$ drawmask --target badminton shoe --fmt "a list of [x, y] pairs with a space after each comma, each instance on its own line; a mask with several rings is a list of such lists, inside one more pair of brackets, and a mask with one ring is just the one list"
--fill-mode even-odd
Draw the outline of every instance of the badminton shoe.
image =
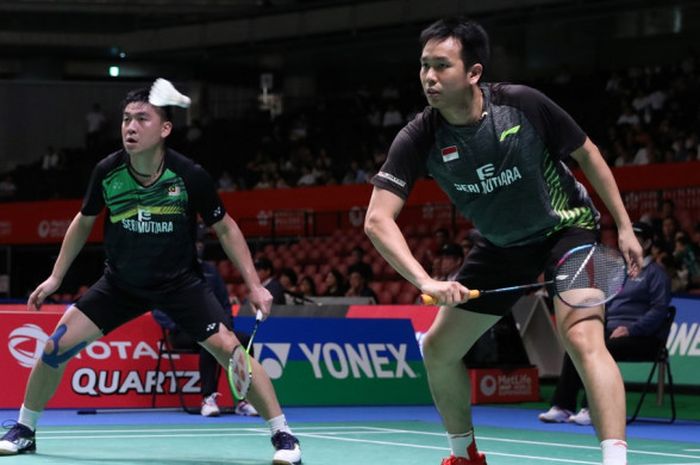
[[297, 465], [301, 464], [301, 449], [298, 439], [294, 436], [288, 433], [281, 431], [279, 431], [273, 435], [271, 439], [275, 452], [273, 456], [273, 465]]
[[19, 423], [14, 423], [0, 440], [0, 456], [5, 455], [14, 455], [28, 453], [35, 453], [36, 451], [35, 433], [28, 427]]
[[248, 402], [242, 399], [236, 406], [234, 412], [236, 415], [245, 416], [259, 416], [259, 414], [255, 408]]
[[477, 459], [472, 459], [463, 457], [459, 457], [452, 455], [449, 457], [442, 460], [441, 465], [487, 465], [484, 453], [477, 452]]
[[216, 399], [221, 393], [216, 392], [203, 399], [201, 408], [200, 412], [202, 416], [209, 417], [214, 417], [219, 416], [220, 410], [217, 404]]
[[588, 408], [582, 408], [578, 413], [569, 417], [568, 422], [573, 423], [580, 425], [585, 426], [591, 425], [590, 413]]
[[539, 420], [546, 423], [561, 423], [569, 421], [569, 419], [573, 414], [570, 410], [562, 409], [556, 406], [552, 406], [547, 412], [542, 413], [538, 415]]

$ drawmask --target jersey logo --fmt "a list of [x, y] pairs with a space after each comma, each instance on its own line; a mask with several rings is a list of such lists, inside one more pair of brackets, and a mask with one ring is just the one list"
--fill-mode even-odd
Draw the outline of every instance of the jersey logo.
[[489, 177], [493, 176], [495, 172], [495, 168], [493, 164], [489, 163], [489, 164], [484, 165], [476, 169], [477, 174], [480, 180], [482, 181]]
[[503, 142], [504, 140], [507, 136], [516, 134], [519, 130], [521, 126], [517, 125], [513, 127], [503, 131], [500, 136], [499, 141], [499, 142]]
[[459, 153], [457, 147], [453, 145], [454, 146], [449, 146], [441, 149], [442, 159], [443, 157], [443, 162], [447, 162], [455, 160], [459, 158]]

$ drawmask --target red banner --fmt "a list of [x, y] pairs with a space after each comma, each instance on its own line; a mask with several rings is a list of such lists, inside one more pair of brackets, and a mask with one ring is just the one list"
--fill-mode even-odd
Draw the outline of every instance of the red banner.
[[[155, 323], [150, 314], [146, 314], [119, 328], [112, 333], [91, 344], [69, 362], [55, 396], [50, 400], [48, 408], [74, 408], [151, 407], [152, 392], [157, 392], [156, 401], [158, 407], [168, 407], [179, 406], [179, 400], [175, 392], [176, 382], [186, 394], [187, 405], [198, 406], [201, 399], [197, 355], [175, 355], [176, 371], [171, 370], [166, 359], [162, 359], [160, 371], [155, 370], [158, 354], [157, 342], [162, 334], [160, 327]], [[0, 341], [7, 341], [0, 345], [0, 359], [7, 382], [0, 383], [0, 408], [17, 408], [21, 405], [27, 380], [34, 362], [40, 357], [45, 343], [60, 319], [63, 306], [51, 306], [37, 313], [24, 311], [5, 311], [1, 312]], [[225, 395], [223, 405], [233, 405], [223, 375], [219, 391]]]
[[[372, 185], [351, 185], [245, 191], [222, 194], [223, 201], [231, 216], [239, 222], [244, 233], [249, 236], [272, 236], [327, 235], [339, 228], [361, 228], [364, 217], [364, 210], [369, 203]], [[634, 216], [656, 208], [659, 190], [675, 191], [667, 196], [677, 200], [677, 207], [697, 210], [700, 206], [700, 162], [621, 167], [613, 170], [621, 191], [628, 194], [625, 199]], [[35, 244], [60, 242], [81, 204], [80, 200], [21, 202], [0, 204], [0, 244]], [[405, 210], [400, 219], [404, 224], [429, 220], [433, 224], [450, 224], [452, 212], [448, 199], [432, 180], [420, 180], [408, 200], [408, 206], [425, 205], [423, 209]], [[88, 240], [97, 242], [102, 238], [101, 228], [96, 228]], [[581, 173], [577, 171], [576, 176], [587, 184]]]

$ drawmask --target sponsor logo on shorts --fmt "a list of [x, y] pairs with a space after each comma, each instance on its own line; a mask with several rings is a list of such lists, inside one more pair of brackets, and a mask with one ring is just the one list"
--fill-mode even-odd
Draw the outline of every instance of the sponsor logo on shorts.
[[403, 188], [406, 186], [406, 181], [402, 180], [391, 174], [383, 171], [379, 171], [377, 174], [378, 177], [385, 179]]

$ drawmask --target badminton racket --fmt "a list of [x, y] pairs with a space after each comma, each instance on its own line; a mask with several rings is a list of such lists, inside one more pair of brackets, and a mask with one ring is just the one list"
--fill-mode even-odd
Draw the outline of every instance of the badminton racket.
[[[554, 279], [543, 282], [484, 290], [469, 290], [469, 300], [485, 295], [535, 288], [551, 285], [554, 292], [565, 304], [575, 308], [585, 308], [599, 306], [614, 298], [622, 289], [627, 279], [627, 267], [625, 259], [618, 250], [601, 244], [587, 244], [570, 249], [556, 264], [553, 275]], [[423, 304], [433, 305], [437, 304], [437, 298], [427, 294], [421, 294]]]
[[255, 335], [262, 320], [263, 314], [259, 309], [256, 313], [256, 320], [248, 343], [245, 348], [240, 344], [235, 347], [229, 360], [227, 371], [228, 382], [233, 395], [237, 400], [241, 400], [245, 399], [252, 383], [252, 367], [250, 357], [250, 350], [252, 346]]

